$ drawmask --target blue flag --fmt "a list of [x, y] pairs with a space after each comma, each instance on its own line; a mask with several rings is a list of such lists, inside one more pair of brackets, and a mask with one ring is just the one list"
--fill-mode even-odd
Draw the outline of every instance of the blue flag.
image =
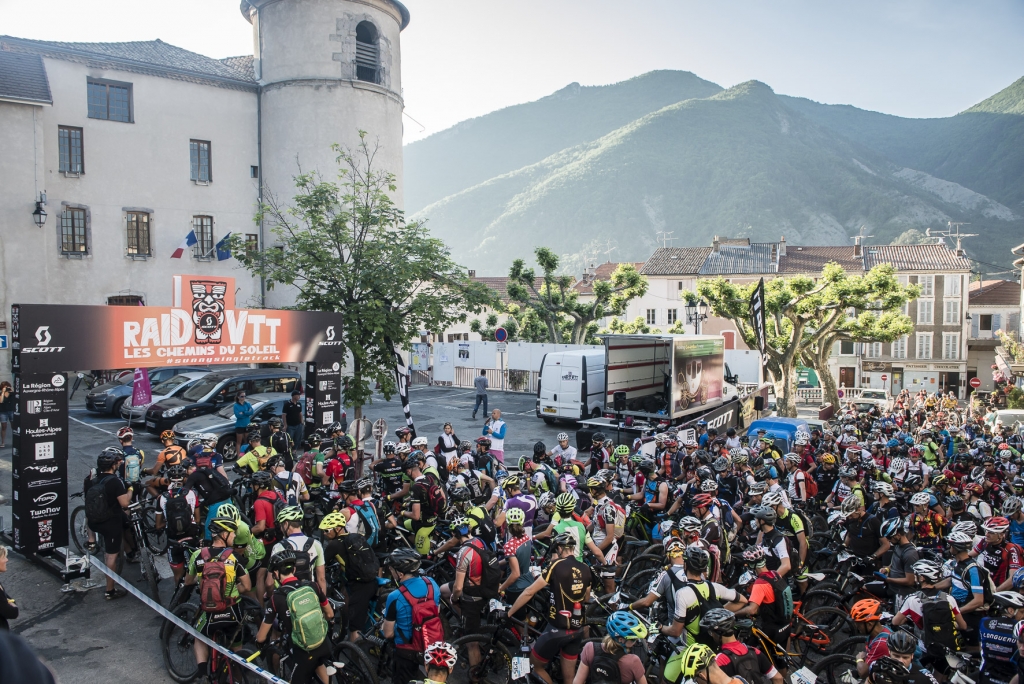
[[228, 233], [215, 245], [218, 262], [224, 260], [231, 258], [231, 255], [228, 243], [231, 233]]

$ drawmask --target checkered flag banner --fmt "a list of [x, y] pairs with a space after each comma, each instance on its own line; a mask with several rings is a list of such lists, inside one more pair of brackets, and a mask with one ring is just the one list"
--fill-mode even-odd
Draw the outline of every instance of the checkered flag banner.
[[411, 412], [409, 400], [409, 372], [403, 355], [400, 348], [393, 344], [389, 339], [385, 339], [386, 344], [393, 350], [395, 361], [395, 367], [396, 383], [401, 400], [404, 413], [407, 425], [412, 431], [413, 439], [417, 436]]

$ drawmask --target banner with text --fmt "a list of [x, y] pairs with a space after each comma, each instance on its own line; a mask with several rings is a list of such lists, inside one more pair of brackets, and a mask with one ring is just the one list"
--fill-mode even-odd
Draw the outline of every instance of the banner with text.
[[213, 281], [203, 284], [205, 291], [201, 294], [193, 281], [194, 297], [191, 308], [108, 306], [21, 305], [12, 306], [12, 322], [16, 319], [22, 332], [21, 342], [13, 347], [15, 370], [28, 373], [88, 369], [135, 368], [190, 364], [271, 363], [316, 361], [342, 363], [341, 338], [342, 315], [337, 313], [278, 310], [235, 309], [223, 307], [221, 287]]
[[317, 430], [323, 430], [341, 418], [341, 365], [338, 361], [331, 363], [306, 363], [306, 402], [305, 407], [306, 423], [312, 426], [308, 431]]

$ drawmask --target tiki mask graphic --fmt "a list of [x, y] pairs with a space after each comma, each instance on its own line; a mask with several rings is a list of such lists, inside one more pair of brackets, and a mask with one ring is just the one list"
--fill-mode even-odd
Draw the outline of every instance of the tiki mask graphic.
[[227, 286], [225, 282], [211, 281], [190, 281], [193, 298], [193, 307], [192, 319], [195, 326], [195, 340], [197, 344], [219, 344], [222, 336], [222, 328], [224, 321], [224, 298]]

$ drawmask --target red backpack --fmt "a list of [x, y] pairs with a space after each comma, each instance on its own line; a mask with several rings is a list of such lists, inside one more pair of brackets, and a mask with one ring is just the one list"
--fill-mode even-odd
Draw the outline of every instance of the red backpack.
[[427, 587], [426, 596], [422, 598], [417, 598], [412, 595], [405, 586], [399, 586], [399, 591], [411, 607], [412, 634], [409, 643], [397, 645], [397, 648], [423, 653], [427, 645], [440, 641], [446, 641], [438, 608], [434, 601], [434, 593], [433, 584], [428, 580], [424, 580]]
[[443, 515], [447, 509], [447, 500], [444, 491], [436, 479], [432, 477], [428, 477], [426, 486], [427, 490], [427, 500], [430, 511], [422, 515], [423, 518], [429, 518]]
[[228, 568], [228, 562], [232, 557], [232, 548], [226, 548], [217, 556], [213, 558], [210, 546], [201, 550], [201, 557], [204, 562], [199, 588], [200, 606], [203, 611], [209, 613], [218, 613], [226, 611], [233, 602], [227, 595], [228, 574], [234, 576], [234, 567]]

